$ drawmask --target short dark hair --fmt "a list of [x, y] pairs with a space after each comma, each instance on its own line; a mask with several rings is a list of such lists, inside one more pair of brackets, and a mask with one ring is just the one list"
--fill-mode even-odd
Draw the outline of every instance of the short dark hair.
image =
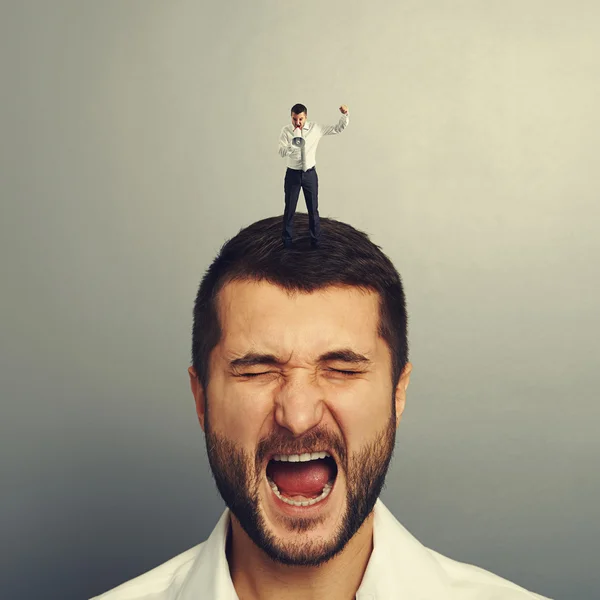
[[307, 108], [303, 104], [297, 103], [291, 109], [291, 114], [301, 114], [303, 111], [306, 115], [307, 113]]
[[[380, 312], [379, 333], [389, 346], [392, 356], [392, 379], [395, 387], [408, 360], [407, 321], [405, 297], [400, 276], [390, 259], [364, 233], [345, 223], [329, 218], [321, 218], [322, 245], [317, 249], [311, 249], [308, 233], [298, 235], [294, 248], [285, 250], [281, 237], [282, 220], [280, 216], [260, 220], [243, 229], [234, 237], [225, 243], [205, 274], [200, 284], [193, 311], [192, 364], [204, 389], [208, 384], [210, 354], [220, 340], [221, 330], [217, 308], [218, 294], [226, 284], [235, 281], [266, 281], [289, 291], [310, 292], [332, 285], [346, 285], [377, 292], [380, 298]], [[298, 229], [308, 231], [308, 214], [299, 212], [295, 218]]]

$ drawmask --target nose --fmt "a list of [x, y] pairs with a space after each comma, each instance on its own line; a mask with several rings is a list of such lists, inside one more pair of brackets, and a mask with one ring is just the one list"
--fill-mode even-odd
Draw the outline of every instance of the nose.
[[284, 383], [277, 396], [275, 411], [275, 420], [278, 425], [288, 430], [295, 436], [300, 436], [309, 431], [321, 423], [324, 413], [324, 401], [323, 392], [319, 385], [308, 376], [302, 377], [296, 376], [290, 378]]

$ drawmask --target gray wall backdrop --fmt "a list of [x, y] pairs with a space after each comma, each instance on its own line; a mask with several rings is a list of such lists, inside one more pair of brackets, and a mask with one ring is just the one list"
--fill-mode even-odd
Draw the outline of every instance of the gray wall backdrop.
[[404, 279], [409, 303], [414, 376], [384, 499], [404, 524], [426, 544], [459, 560], [475, 563], [546, 595], [567, 600], [598, 599], [600, 530], [599, 419], [599, 181], [600, 4], [591, 0], [430, 0], [194, 2], [174, 1], [23, 1], [3, 2], [0, 16], [2, 216], [0, 223], [2, 354], [0, 441], [1, 599], [86, 599], [140, 573], [206, 538], [223, 507], [213, 487], [187, 381], [192, 303], [200, 276], [224, 240], [255, 219], [282, 213], [284, 164], [277, 154], [277, 137], [293, 103], [304, 102], [314, 120], [334, 124], [341, 102], [350, 105], [351, 125], [340, 137], [324, 139], [318, 153], [322, 215], [343, 219], [368, 232], [396, 263]]

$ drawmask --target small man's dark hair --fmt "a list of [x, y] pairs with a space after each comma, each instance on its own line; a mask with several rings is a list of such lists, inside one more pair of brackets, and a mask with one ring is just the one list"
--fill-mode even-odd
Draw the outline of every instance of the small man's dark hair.
[[294, 105], [291, 109], [291, 114], [301, 114], [303, 111], [307, 116], [307, 107], [302, 104], [299, 103]]
[[[209, 361], [211, 352], [219, 342], [222, 333], [217, 309], [218, 295], [226, 284], [235, 281], [265, 281], [291, 292], [311, 292], [330, 286], [351, 286], [378, 293], [380, 300], [379, 335], [384, 339], [390, 349], [392, 357], [392, 379], [395, 387], [408, 360], [407, 319], [404, 290], [399, 274], [390, 260], [364, 233], [345, 223], [329, 218], [321, 218], [321, 246], [311, 250], [309, 234], [299, 235], [293, 249], [284, 249], [281, 237], [282, 220], [280, 216], [260, 220], [243, 229], [235, 236], [225, 243], [205, 274], [200, 284], [193, 311], [192, 362], [202, 386], [206, 390], [209, 379]], [[308, 231], [308, 215], [299, 212], [294, 219], [299, 230]]]

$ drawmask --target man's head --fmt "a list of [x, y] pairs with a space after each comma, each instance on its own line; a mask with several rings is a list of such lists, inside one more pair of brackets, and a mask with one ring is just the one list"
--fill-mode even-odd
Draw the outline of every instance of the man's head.
[[296, 104], [291, 108], [291, 113], [292, 125], [296, 128], [302, 128], [306, 122], [307, 114], [307, 108], [302, 104]]
[[[349, 225], [330, 219], [321, 219], [323, 238], [321, 250], [311, 250], [308, 237], [299, 240], [295, 251], [283, 252], [280, 243], [281, 217], [255, 222], [225, 244], [201, 282], [194, 310], [191, 379], [198, 415], [206, 436], [208, 456], [217, 486], [227, 505], [250, 539], [273, 559], [288, 564], [317, 565], [331, 558], [345, 546], [369, 515], [382, 488], [394, 446], [396, 428], [403, 411], [409, 376], [405, 299], [400, 277], [388, 258], [366, 236]], [[299, 226], [307, 229], [307, 215], [298, 214]]]

